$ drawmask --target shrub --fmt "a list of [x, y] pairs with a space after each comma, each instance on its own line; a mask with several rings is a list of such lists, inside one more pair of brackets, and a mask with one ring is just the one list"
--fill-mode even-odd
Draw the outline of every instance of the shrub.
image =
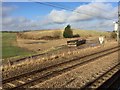
[[89, 33], [89, 37], [92, 37], [91, 33], [90, 35]]
[[116, 39], [117, 38], [117, 34], [113, 31], [113, 33], [112, 31], [110, 36], [112, 39]]
[[79, 34], [75, 34], [74, 36], [73, 34], [73, 38], [77, 37], [81, 37], [80, 36]]
[[67, 25], [64, 30], [63, 35], [64, 38], [72, 38], [73, 36], [73, 31], [71, 30], [71, 26], [69, 25]]
[[39, 39], [49, 40], [53, 40], [54, 38], [51, 36], [43, 36]]
[[60, 32], [62, 31], [53, 31], [53, 38], [58, 39], [60, 38], [62, 33]]

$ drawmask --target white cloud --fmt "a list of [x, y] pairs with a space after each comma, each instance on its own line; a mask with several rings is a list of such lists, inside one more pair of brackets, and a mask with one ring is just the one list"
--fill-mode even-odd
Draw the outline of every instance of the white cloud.
[[[113, 19], [117, 18], [117, 8], [113, 7], [111, 4], [107, 3], [108, 4], [104, 3], [91, 3], [89, 4], [80, 6], [75, 9], [75, 12], [77, 12], [81, 13], [82, 14], [77, 14], [77, 15], [74, 13], [71, 17], [74, 17], [76, 21], [76, 17], [78, 20], [82, 20], [95, 19]], [[74, 20], [73, 18], [72, 20]]]
[[72, 22], [75, 21], [73, 22], [78, 21], [76, 22], [84, 20], [99, 19], [116, 19], [117, 17], [117, 7], [113, 7], [111, 4], [107, 3], [102, 3], [98, 2], [100, 3], [88, 3], [90, 4], [80, 6], [76, 8], [73, 12], [69, 12], [64, 10], [52, 10], [49, 15], [49, 19], [56, 23]]
[[40, 21], [36, 21], [28, 19], [24, 17], [15, 17], [17, 18], [13, 17], [5, 17], [7, 18], [3, 18], [2, 26], [3, 30], [28, 30], [35, 29], [40, 26], [42, 26], [42, 23]]
[[66, 10], [56, 11], [58, 10], [52, 10], [48, 16], [49, 19], [56, 23], [64, 23], [67, 19], [68, 14]]
[[47, 16], [46, 14], [42, 20], [32, 20], [28, 19], [25, 17], [13, 17], [9, 15], [10, 12], [15, 9], [15, 7], [7, 8], [9, 7], [4, 7], [3, 12], [3, 16], [4, 14], [2, 25], [3, 23], [3, 30], [28, 30], [37, 29], [54, 28], [52, 29], [59, 27], [57, 28], [62, 28], [67, 24], [71, 24], [73, 28], [90, 29], [95, 29], [108, 30], [112, 29], [113, 25], [112, 21], [108, 19], [117, 19], [117, 7], [113, 7], [112, 4], [108, 3], [92, 3], [94, 2], [85, 5], [82, 5], [78, 7], [72, 12], [65, 10], [55, 10], [55, 9], [51, 11]]
[[[86, 24], [89, 30], [91, 26], [92, 27], [96, 29], [100, 29], [101, 28], [103, 30], [108, 29], [106, 28], [112, 29], [113, 25], [112, 20], [117, 20], [117, 17], [118, 7], [113, 7], [112, 4], [108, 3], [104, 3], [98, 2], [100, 3], [93, 2], [85, 5], [82, 5], [76, 8], [73, 12], [69, 12], [64, 10], [54, 10], [50, 12], [50, 16], [52, 17], [48, 17], [51, 19], [51, 22], [55, 23], [57, 22], [68, 23], [72, 24], [70, 23], [74, 24], [72, 25], [80, 28], [83, 27], [87, 27], [85, 26]], [[83, 22], [84, 20], [85, 24]], [[79, 26], [78, 24], [79, 22]], [[94, 22], [96, 23], [93, 23]]]

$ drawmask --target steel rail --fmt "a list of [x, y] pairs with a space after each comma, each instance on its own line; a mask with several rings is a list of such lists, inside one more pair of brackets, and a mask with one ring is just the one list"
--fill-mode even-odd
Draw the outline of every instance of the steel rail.
[[[119, 68], [120, 67], [120, 62], [111, 68], [97, 78], [89, 82], [81, 88], [81, 90], [87, 90], [90, 89], [90, 90], [93, 90], [94, 89], [95, 90], [95, 89], [98, 89], [99, 90], [100, 89], [100, 90], [102, 90], [103, 88], [99, 88], [101, 85], [96, 88], [92, 88], [92, 86], [94, 86], [95, 85], [95, 83], [98, 83], [99, 82], [99, 84], [103, 82], [99, 82], [100, 80], [103, 81], [103, 78], [107, 76], [107, 74], [109, 74], [109, 73], [113, 73], [113, 75], [116, 73], [120, 70]], [[114, 69], [119, 69], [114, 74], [113, 71]], [[104, 88], [106, 90], [107, 88]], [[99, 88], [99, 89], [98, 88]]]
[[[92, 58], [86, 61], [81, 62], [69, 67], [67, 67], [59, 71], [55, 71], [51, 73], [46, 74], [46, 75], [36, 79], [30, 81], [24, 84], [18, 86], [14, 88], [13, 89], [21, 87], [30, 83], [33, 82], [38, 81], [36, 80], [41, 79], [45, 77], [48, 78], [46, 77], [51, 77], [52, 75], [52, 77], [60, 74], [61, 73], [71, 70], [74, 68], [78, 67], [78, 66], [86, 64], [95, 60], [104, 56], [108, 55], [117, 51], [120, 50], [120, 49], [115, 50], [111, 52], [105, 53], [105, 51], [108, 52], [106, 51], [112, 50], [120, 47], [118, 46], [119, 47], [115, 47], [110, 49], [104, 50], [104, 52], [105, 54]], [[18, 76], [14, 77], [4, 80], [3, 79], [3, 84], [5, 84], [5, 83], [13, 81], [22, 77], [24, 77], [28, 75], [32, 75], [31, 74], [44, 71], [50, 68], [53, 68], [60, 65], [64, 65], [64, 64], [79, 60], [79, 59], [87, 57], [98, 54], [99, 53], [103, 53], [103, 51], [102, 51], [100, 52], [99, 52], [92, 54], [86, 56], [73, 59], [70, 60], [65, 62], [60, 63], [47, 67], [46, 67], [42, 69], [31, 72], [26, 73]], [[59, 74], [56, 74], [57, 73]]]

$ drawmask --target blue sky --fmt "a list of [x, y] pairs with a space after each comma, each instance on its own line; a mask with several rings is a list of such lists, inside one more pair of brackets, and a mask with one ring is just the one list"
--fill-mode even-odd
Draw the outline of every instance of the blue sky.
[[[43, 16], [49, 13], [50, 13], [50, 11], [54, 9], [58, 10], [62, 10], [59, 8], [57, 8], [49, 6], [43, 5], [39, 3], [33, 2], [7, 2], [2, 4], [4, 5], [2, 6], [15, 6], [17, 9], [12, 12], [11, 15], [16, 17], [17, 16], [22, 16], [26, 17], [30, 19], [34, 19], [32, 18], [38, 16]], [[58, 5], [62, 5], [62, 6], [70, 8], [70, 9], [74, 9], [79, 6], [85, 4], [89, 2], [77, 3], [79, 2], [68, 2], [70, 3], [66, 2], [49, 2], [52, 4]]]
[[[104, 30], [108, 31], [113, 29], [113, 21], [116, 20], [117, 20], [117, 7], [118, 3], [116, 2], [106, 2], [102, 3], [90, 2], [49, 2], [49, 4], [67, 8], [71, 9], [74, 11], [70, 11], [63, 9], [57, 8], [45, 5], [39, 3], [31, 2], [4, 2], [2, 5], [2, 16], [3, 20], [2, 27], [3, 25], [3, 30], [25, 30], [50, 29], [63, 29], [67, 24], [71, 24], [72, 27], [75, 28], [90, 30]], [[80, 12], [81, 13], [76, 13], [76, 12]], [[109, 12], [106, 12], [107, 11]]]

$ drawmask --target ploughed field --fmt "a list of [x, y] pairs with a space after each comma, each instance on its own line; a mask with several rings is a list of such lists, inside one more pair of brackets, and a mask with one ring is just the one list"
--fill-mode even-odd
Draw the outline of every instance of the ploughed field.
[[[22, 80], [22, 82], [21, 84], [26, 83], [27, 79], [30, 83], [22, 87], [41, 88], [53, 88], [70, 87], [75, 88], [84, 86], [85, 84], [101, 75], [101, 74], [105, 72], [116, 64], [118, 63], [118, 46], [117, 42], [113, 41], [112, 42], [108, 42], [103, 46], [98, 45], [96, 46], [79, 49], [73, 48], [75, 49], [67, 50], [65, 51], [67, 52], [55, 53], [53, 54], [48, 57], [34, 58], [32, 58], [23, 62], [21, 62], [14, 64], [11, 66], [5, 66], [2, 68], [3, 72], [3, 80], [17, 76], [23, 74], [23, 76], [16, 80], [15, 77], [13, 81], [9, 81], [8, 84], [3, 84], [4, 87], [17, 87], [16, 82], [19, 83], [18, 86]], [[102, 52], [102, 51], [112, 48], [111, 51]], [[100, 52], [103, 54], [94, 54], [98, 52]], [[38, 80], [34, 80], [32, 79], [37, 79], [35, 78], [39, 78]], [[32, 80], [35, 82], [30, 82], [30, 80]], [[83, 64], [80, 63], [84, 62], [83, 63]], [[63, 63], [66, 62], [68, 63]], [[27, 73], [29, 74], [24, 74]], [[47, 77], [49, 78], [44, 78]], [[93, 53], [93, 57], [92, 55]]]

